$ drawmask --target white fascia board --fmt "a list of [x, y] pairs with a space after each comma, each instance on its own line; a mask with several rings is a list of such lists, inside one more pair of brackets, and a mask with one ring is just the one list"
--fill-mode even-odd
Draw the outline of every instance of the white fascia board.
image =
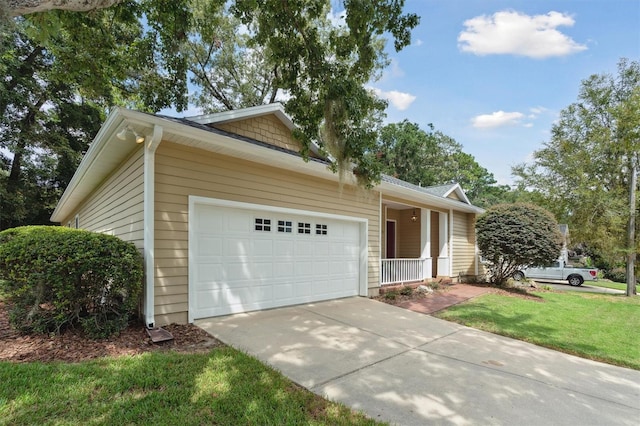
[[146, 126], [159, 125], [163, 127], [163, 139], [169, 141], [186, 146], [193, 147], [265, 164], [272, 165], [286, 169], [331, 180], [338, 180], [338, 176], [329, 170], [327, 164], [311, 160], [306, 162], [301, 158], [269, 147], [263, 146], [239, 139], [222, 135], [175, 121], [130, 110], [124, 111], [127, 121], [133, 122], [141, 118], [146, 119]]
[[484, 210], [478, 207], [456, 200], [445, 198], [404, 187], [399, 186], [388, 182], [383, 181], [377, 188], [381, 190], [384, 198], [385, 195], [394, 196], [405, 199], [412, 202], [424, 204], [445, 209], [451, 209], [468, 213], [474, 213], [478, 214], [484, 212]]

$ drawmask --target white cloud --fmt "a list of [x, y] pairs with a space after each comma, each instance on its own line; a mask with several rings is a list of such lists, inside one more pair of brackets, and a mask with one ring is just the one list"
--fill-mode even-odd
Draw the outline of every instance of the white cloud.
[[482, 56], [492, 54], [511, 54], [539, 59], [557, 56], [565, 56], [588, 49], [586, 45], [577, 43], [571, 38], [559, 31], [556, 27], [565, 26], [572, 27], [576, 21], [570, 15], [553, 11], [543, 15], [537, 15], [531, 16], [514, 11], [500, 11], [490, 16], [484, 15], [475, 17], [464, 22], [465, 30], [460, 33], [458, 39], [458, 46], [460, 50]]
[[529, 113], [527, 117], [530, 119], [537, 119], [540, 115], [549, 111], [547, 108], [541, 107], [533, 107], [529, 109]]
[[412, 45], [418, 47], [422, 45], [423, 43], [424, 42], [420, 39], [416, 39], [414, 43], [412, 43]]
[[383, 91], [380, 89], [372, 88], [375, 94], [379, 97], [387, 100], [397, 109], [401, 111], [405, 110], [416, 100], [416, 96], [406, 93], [393, 90], [391, 91]]
[[498, 111], [490, 114], [484, 114], [476, 116], [472, 120], [473, 127], [478, 128], [492, 128], [513, 125], [518, 124], [525, 115], [519, 112], [510, 112]]

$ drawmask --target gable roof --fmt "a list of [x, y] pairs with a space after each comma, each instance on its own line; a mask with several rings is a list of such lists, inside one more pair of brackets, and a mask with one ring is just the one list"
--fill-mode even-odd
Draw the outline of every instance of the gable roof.
[[[273, 113], [280, 117], [280, 113], [285, 114], [282, 106], [278, 104], [251, 108], [249, 113], [237, 111], [233, 114], [218, 113], [196, 120], [156, 115], [117, 107], [113, 109], [94, 139], [51, 216], [51, 221], [60, 222], [71, 214], [83, 200], [87, 197], [130, 155], [139, 147], [134, 143], [128, 143], [119, 139], [117, 133], [127, 127], [133, 130], [140, 135], [146, 135], [147, 144], [156, 127], [162, 128], [162, 140], [178, 144], [247, 160], [330, 180], [337, 181], [339, 177], [329, 169], [327, 161], [311, 157], [308, 161], [303, 161], [299, 153], [246, 137], [230, 133], [207, 125], [215, 114], [214, 119], [247, 118], [253, 114]], [[472, 205], [461, 190], [461, 201], [442, 196], [438, 187], [424, 188], [384, 175], [381, 182], [376, 188], [385, 194], [398, 196], [419, 203], [428, 204], [447, 209], [454, 209], [472, 213], [480, 213], [485, 211]], [[298, 157], [301, 161], [291, 161], [291, 155]], [[450, 190], [457, 190], [455, 183]]]
[[[469, 213], [483, 213], [484, 209], [472, 205], [459, 183], [454, 183], [445, 185], [431, 186], [419, 186], [388, 175], [382, 175], [380, 186], [383, 190], [391, 185], [396, 188], [396, 192], [401, 189], [404, 194], [421, 194], [423, 200], [415, 200], [424, 202], [424, 196], [428, 195], [429, 200], [435, 207], [450, 208], [465, 211]], [[448, 197], [453, 193], [457, 195], [458, 199]]]
[[433, 195], [444, 198], [448, 198], [450, 194], [455, 194], [461, 202], [471, 205], [471, 203], [458, 183], [454, 183], [442, 185], [424, 187], [413, 184], [388, 175], [383, 175], [381, 180], [389, 183], [414, 190], [420, 192]]

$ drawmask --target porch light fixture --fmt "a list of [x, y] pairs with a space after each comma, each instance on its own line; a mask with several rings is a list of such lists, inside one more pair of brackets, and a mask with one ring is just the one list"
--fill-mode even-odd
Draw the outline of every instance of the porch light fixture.
[[142, 144], [145, 140], [144, 135], [139, 134], [134, 130], [131, 127], [127, 126], [117, 133], [117, 138], [124, 141], [135, 141], [136, 144]]
[[411, 220], [412, 222], [416, 222], [417, 221], [417, 217], [415, 208], [414, 208], [412, 213]]

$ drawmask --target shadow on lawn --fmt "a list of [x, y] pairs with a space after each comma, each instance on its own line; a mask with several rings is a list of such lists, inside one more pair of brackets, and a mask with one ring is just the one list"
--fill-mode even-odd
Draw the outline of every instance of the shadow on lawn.
[[213, 349], [209, 354], [148, 353], [134, 357], [108, 358], [77, 364], [54, 363], [48, 364], [22, 364], [0, 363], [0, 379], [3, 384], [0, 394], [0, 415], [2, 424], [33, 424], [50, 422], [79, 424], [306, 424], [311, 419], [333, 424], [374, 424], [342, 407], [338, 409], [322, 398], [304, 390], [254, 359], [229, 347]]

